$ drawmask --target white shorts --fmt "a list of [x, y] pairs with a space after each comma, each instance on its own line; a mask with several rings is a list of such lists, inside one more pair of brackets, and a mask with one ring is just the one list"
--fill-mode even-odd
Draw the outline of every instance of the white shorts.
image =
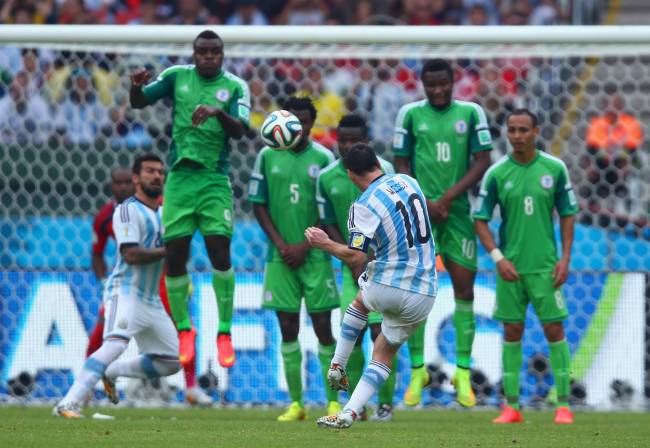
[[404, 343], [415, 331], [420, 323], [426, 319], [436, 301], [434, 296], [424, 295], [370, 281], [364, 281], [360, 278], [359, 283], [362, 302], [369, 310], [382, 313], [383, 317], [381, 330], [384, 336], [391, 345], [398, 345]]
[[105, 315], [105, 322], [103, 338], [116, 337], [128, 340], [135, 338], [140, 353], [154, 355], [177, 357], [179, 348], [178, 333], [171, 319], [167, 314], [163, 307], [155, 307], [125, 295], [115, 295], [104, 299]]

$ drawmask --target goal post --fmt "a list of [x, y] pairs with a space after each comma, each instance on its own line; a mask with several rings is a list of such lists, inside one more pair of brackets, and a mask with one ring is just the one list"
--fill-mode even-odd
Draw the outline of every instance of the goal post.
[[[62, 395], [83, 364], [88, 335], [95, 321], [101, 290], [90, 269], [91, 221], [98, 208], [110, 198], [107, 183], [114, 166], [129, 166], [135, 155], [148, 150], [166, 157], [170, 143], [171, 103], [163, 101], [137, 112], [128, 105], [129, 72], [142, 65], [156, 75], [169, 65], [190, 63], [192, 39], [207, 27], [217, 32], [225, 42], [224, 68], [246, 80], [252, 95], [252, 131], [232, 144], [230, 176], [235, 204], [235, 230], [231, 248], [237, 279], [233, 339], [239, 360], [231, 371], [218, 368], [215, 360], [216, 308], [210, 277], [210, 265], [199, 237], [193, 243], [191, 312], [199, 331], [198, 374], [214, 371], [220, 383], [217, 392], [227, 401], [239, 404], [276, 404], [288, 401], [282, 370], [277, 323], [273, 314], [261, 309], [266, 240], [246, 200], [247, 183], [261, 144], [255, 128], [290, 95], [311, 95], [319, 113], [312, 137], [335, 151], [335, 126], [343, 114], [353, 112], [366, 119], [376, 151], [390, 160], [394, 118], [402, 104], [424, 98], [418, 77], [423, 59], [441, 57], [451, 60], [455, 73], [454, 97], [483, 105], [495, 143], [493, 161], [508, 151], [504, 117], [516, 107], [528, 107], [540, 116], [539, 146], [566, 161], [580, 205], [570, 277], [564, 289], [571, 317], [566, 321], [574, 374], [574, 402], [601, 408], [642, 406], [649, 381], [647, 273], [650, 269], [650, 162], [647, 152], [650, 117], [650, 26], [462, 27], [351, 26], [347, 27], [12, 26], [0, 26], [0, 392], [14, 400], [53, 400]], [[495, 266], [479, 247], [480, 270], [475, 290], [478, 329], [472, 363], [484, 378], [475, 384], [482, 404], [498, 403], [500, 372], [500, 327], [491, 317], [495, 296]], [[448, 276], [442, 273], [439, 296], [427, 326], [425, 359], [450, 376], [454, 368], [453, 292]], [[544, 403], [552, 389], [548, 352], [541, 327], [531, 312], [527, 318], [521, 396], [530, 404]], [[324, 402], [323, 383], [318, 373], [317, 341], [304, 314], [300, 339], [303, 351], [305, 395], [309, 404]], [[608, 113], [626, 116], [639, 127], [630, 138], [599, 149], [597, 138], [591, 136], [595, 119]], [[448, 404], [454, 397], [446, 382], [425, 403]], [[402, 398], [409, 369], [401, 367], [396, 401]], [[333, 328], [337, 335], [339, 314], [333, 313]], [[172, 383], [181, 389], [182, 377], [178, 374]], [[115, 248], [110, 247], [107, 257], [112, 264]], [[401, 366], [409, 366], [403, 350]]]

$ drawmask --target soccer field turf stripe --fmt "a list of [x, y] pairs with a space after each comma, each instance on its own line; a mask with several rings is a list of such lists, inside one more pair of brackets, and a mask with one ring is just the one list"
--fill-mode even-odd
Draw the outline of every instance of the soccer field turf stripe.
[[616, 310], [616, 306], [620, 297], [620, 291], [624, 280], [625, 274], [621, 273], [610, 273], [607, 277], [606, 283], [601, 294], [597, 309], [592, 319], [588, 329], [572, 359], [571, 367], [573, 379], [582, 379], [590, 367], [601, 346], [602, 341], [605, 336], [611, 320]]

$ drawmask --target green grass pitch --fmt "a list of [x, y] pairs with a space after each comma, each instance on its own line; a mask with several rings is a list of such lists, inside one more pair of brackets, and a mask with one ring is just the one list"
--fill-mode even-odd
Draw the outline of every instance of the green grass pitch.
[[75, 421], [51, 417], [51, 408], [0, 407], [0, 447], [8, 448], [27, 447], [158, 447], [192, 448], [201, 447], [249, 447], [260, 448], [283, 447], [331, 448], [374, 447], [460, 447], [465, 448], [482, 447], [591, 447], [650, 447], [650, 414], [636, 413], [576, 413], [576, 423], [571, 426], [553, 425], [551, 412], [526, 412], [527, 423], [499, 426], [490, 423], [496, 412], [481, 411], [469, 412], [443, 411], [397, 411], [395, 420], [390, 423], [357, 422], [352, 428], [345, 430], [325, 430], [317, 427], [314, 420], [324, 412], [319, 409], [310, 409], [308, 420], [294, 423], [279, 423], [274, 420], [280, 410], [172, 409], [155, 410], [143, 409], [86, 409], [85, 414], [89, 416], [98, 411], [115, 416], [115, 420], [96, 420], [88, 418]]

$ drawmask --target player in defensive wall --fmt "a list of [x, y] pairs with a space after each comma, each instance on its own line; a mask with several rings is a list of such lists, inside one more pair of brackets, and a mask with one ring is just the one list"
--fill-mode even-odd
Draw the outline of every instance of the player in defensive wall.
[[[165, 252], [162, 241], [161, 209], [158, 205], [158, 198], [162, 193], [165, 171], [164, 163], [154, 154], [147, 154], [136, 159], [132, 170], [135, 195], [118, 205], [113, 215], [113, 226], [118, 252], [117, 262], [106, 284], [103, 297], [106, 314], [103, 344], [86, 361], [82, 370], [65, 396], [53, 409], [54, 415], [73, 419], [82, 418], [81, 403], [101, 377], [108, 398], [114, 405], [120, 401], [115, 382], [119, 376], [148, 379], [171, 375], [182, 368], [178, 358], [178, 337], [176, 329], [164, 309], [159, 296], [159, 283], [162, 275]], [[135, 338], [141, 354], [131, 359], [118, 360], [126, 349], [131, 338]]]
[[[302, 126], [302, 140], [290, 150], [274, 150], [267, 147], [258, 154], [250, 180], [248, 200], [253, 203], [254, 214], [270, 241], [265, 269], [262, 307], [276, 312], [282, 337], [281, 351], [291, 403], [286, 412], [278, 417], [279, 421], [305, 420], [306, 416], [302, 394], [302, 353], [298, 339], [301, 303], [303, 298], [319, 343], [318, 353], [325, 385], [330, 361], [336, 345], [331, 330], [331, 310], [339, 308], [339, 298], [330, 256], [321, 250], [310, 248], [304, 234], [305, 229], [319, 223], [318, 210], [316, 199], [316, 179], [320, 170], [335, 161], [330, 150], [311, 140], [310, 133], [318, 112], [309, 98], [290, 97], [283, 105], [283, 109], [287, 110], [298, 118]], [[329, 413], [339, 412], [338, 392], [326, 388]]]
[[[457, 400], [463, 407], [474, 407], [476, 399], [470, 383], [471, 352], [475, 333], [475, 319], [473, 311], [474, 293], [473, 289], [477, 267], [476, 237], [471, 217], [467, 190], [477, 184], [490, 165], [491, 137], [485, 112], [478, 104], [452, 99], [454, 76], [453, 69], [447, 61], [440, 59], [424, 61], [421, 73], [421, 79], [426, 99], [402, 106], [396, 119], [394, 142], [395, 165], [397, 172], [408, 174], [416, 178], [424, 191], [437, 249], [451, 278], [455, 300], [453, 320], [456, 336], [456, 371], [452, 380], [457, 392]], [[404, 398], [405, 405], [416, 406], [421, 400], [422, 388], [428, 381], [428, 375], [424, 367], [424, 345], [425, 323], [408, 341], [412, 369], [411, 380]]]
[[[337, 243], [346, 244], [349, 238], [348, 221], [350, 207], [362, 192], [348, 177], [343, 161], [350, 147], [358, 143], [369, 144], [368, 128], [364, 119], [357, 115], [345, 115], [339, 122], [337, 130], [337, 142], [340, 159], [329, 165], [320, 172], [317, 182], [317, 196], [320, 218], [329, 237]], [[396, 381], [397, 355], [393, 360], [392, 373], [378, 391], [378, 406], [376, 414], [370, 418], [374, 421], [392, 421], [393, 399]], [[360, 335], [352, 352], [347, 367], [351, 390], [355, 389], [365, 366], [365, 360], [362, 344], [364, 335]], [[346, 310], [358, 294], [357, 278], [353, 275], [351, 267], [343, 262], [342, 268], [343, 286], [340, 305], [342, 310]], [[371, 337], [374, 342], [381, 331], [382, 315], [371, 311], [368, 318], [368, 324], [371, 330]], [[390, 174], [394, 173], [393, 164], [377, 156], [384, 173]]]
[[[531, 302], [542, 324], [550, 349], [550, 357], [558, 398], [554, 421], [559, 424], [573, 424], [573, 416], [568, 405], [570, 389], [570, 354], [564, 331], [563, 320], [569, 316], [561, 288], [568, 276], [576, 213], [579, 209], [566, 166], [561, 160], [536, 148], [536, 139], [539, 132], [537, 116], [527, 109], [516, 109], [507, 118], [507, 136], [513, 151], [499, 160], [488, 170], [481, 184], [480, 195], [473, 215], [477, 233], [481, 242], [496, 264], [497, 274], [495, 319], [503, 321], [504, 335], [502, 358], [503, 370], [503, 384], [507, 405], [494, 423], [516, 423], [524, 421], [519, 406], [519, 384], [522, 362], [522, 347], [526, 310]], [[502, 221], [499, 232], [498, 248], [488, 226], [494, 207], [499, 205]], [[562, 255], [558, 260], [553, 223], [554, 208], [560, 216]]]
[[166, 183], [163, 221], [165, 246], [167, 250], [166, 267], [166, 283], [172, 315], [180, 334], [180, 359], [183, 364], [194, 362], [196, 334], [191, 325], [187, 303], [190, 282], [187, 268], [191, 239], [198, 228], [204, 238], [208, 255], [213, 268], [212, 282], [218, 305], [219, 321], [217, 341], [218, 363], [227, 368], [234, 366], [235, 358], [230, 331], [232, 319], [235, 278], [231, 263], [230, 245], [233, 229], [233, 207], [232, 190], [229, 178], [229, 139], [242, 137], [247, 129], [250, 115], [250, 95], [248, 87], [242, 79], [222, 69], [224, 54], [224, 43], [216, 33], [208, 30], [200, 33], [193, 42], [193, 64], [172, 66], [163, 71], [155, 81], [145, 85], [152, 75], [144, 69], [138, 69], [131, 76], [130, 102], [133, 108], [143, 108], [163, 98], [170, 98], [174, 102], [172, 141], [170, 149], [170, 172]]

